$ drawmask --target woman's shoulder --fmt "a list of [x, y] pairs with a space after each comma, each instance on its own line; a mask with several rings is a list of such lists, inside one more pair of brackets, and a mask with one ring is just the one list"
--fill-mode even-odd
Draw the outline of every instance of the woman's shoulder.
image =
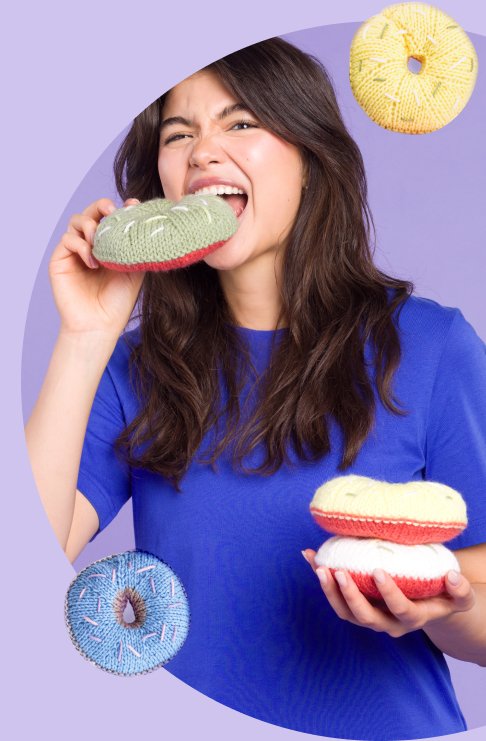
[[444, 305], [433, 299], [415, 294], [411, 294], [395, 311], [396, 318], [403, 340], [413, 342], [415, 346], [417, 342], [424, 343], [429, 352], [435, 347], [440, 347], [445, 343], [452, 328], [463, 323], [467, 323], [459, 307]]
[[472, 356], [481, 358], [486, 349], [484, 343], [473, 326], [458, 307], [444, 305], [430, 298], [411, 294], [399, 308], [397, 316], [397, 321], [401, 338], [406, 354], [418, 360], [424, 357], [428, 359], [449, 360], [464, 356], [465, 361]]
[[408, 329], [413, 328], [417, 331], [423, 329], [424, 331], [447, 332], [457, 315], [461, 313], [458, 307], [444, 305], [433, 299], [412, 293], [398, 308], [397, 314], [400, 325], [403, 329]]

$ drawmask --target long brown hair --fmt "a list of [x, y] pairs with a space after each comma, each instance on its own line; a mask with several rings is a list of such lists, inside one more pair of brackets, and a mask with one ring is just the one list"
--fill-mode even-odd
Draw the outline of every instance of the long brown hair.
[[[202, 262], [175, 271], [146, 274], [141, 297], [140, 341], [132, 347], [130, 368], [142, 409], [116, 442], [130, 464], [163, 474], [180, 491], [179, 484], [207, 432], [227, 416], [224, 430], [217, 433], [211, 454], [200, 461], [214, 466], [222, 451], [231, 444], [234, 465], [241, 471], [269, 475], [289, 461], [286, 444], [291, 443], [302, 460], [318, 460], [330, 451], [328, 414], [341, 426], [345, 444], [339, 471], [351, 466], [374, 423], [375, 399], [364, 353], [365, 342], [371, 342], [377, 389], [383, 405], [395, 414], [407, 414], [392, 403], [392, 377], [401, 359], [400, 342], [393, 315], [414, 291], [413, 283], [388, 276], [374, 266], [369, 237], [374, 224], [367, 200], [366, 174], [360, 150], [343, 123], [331, 80], [321, 62], [278, 37], [246, 47], [211, 64], [206, 68], [217, 74], [227, 90], [253, 112], [264, 126], [300, 149], [306, 167], [307, 185], [283, 255], [280, 318], [286, 317], [288, 329], [274, 346], [268, 368], [259, 380], [219, 283], [218, 272]], [[160, 123], [166, 92], [137, 116], [114, 161], [116, 188], [123, 199], [164, 197], [157, 169]], [[257, 401], [248, 417], [241, 414], [238, 396], [252, 372]], [[251, 469], [243, 465], [243, 458], [262, 442], [266, 456], [260, 466]], [[219, 370], [228, 394], [225, 408], [221, 402]]]

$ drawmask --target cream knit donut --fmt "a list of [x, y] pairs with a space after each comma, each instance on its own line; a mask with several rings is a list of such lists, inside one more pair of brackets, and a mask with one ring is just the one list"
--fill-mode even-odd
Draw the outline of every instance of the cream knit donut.
[[[387, 129], [398, 132], [413, 134], [429, 133], [446, 125], [460, 113], [467, 103], [475, 86], [478, 70], [478, 59], [474, 46], [465, 32], [452, 18], [437, 8], [428, 4], [411, 2], [390, 5], [360, 26], [352, 41], [350, 49], [350, 84], [357, 102], [374, 122]], [[419, 73], [412, 72], [408, 66], [411, 57], [422, 64]]]
[[441, 544], [404, 545], [380, 539], [333, 536], [323, 543], [315, 557], [316, 566], [327, 566], [333, 574], [339, 569], [345, 569], [364, 595], [381, 598], [372, 575], [374, 569], [381, 568], [387, 572], [406, 596], [412, 599], [421, 599], [434, 596], [445, 591], [445, 576], [450, 569], [460, 571], [459, 563], [453, 553]]
[[463, 531], [467, 524], [466, 505], [460, 493], [445, 484], [429, 481], [415, 481], [402, 484], [376, 480], [368, 477], [351, 474], [331, 479], [317, 489], [310, 504], [310, 511], [317, 523], [327, 531], [335, 534], [386, 539], [403, 544], [438, 543], [450, 540]]

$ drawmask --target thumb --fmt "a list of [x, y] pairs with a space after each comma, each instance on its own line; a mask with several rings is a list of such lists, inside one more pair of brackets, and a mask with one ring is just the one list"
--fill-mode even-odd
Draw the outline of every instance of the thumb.
[[446, 587], [447, 591], [453, 598], [459, 611], [465, 611], [471, 609], [475, 603], [475, 593], [469, 581], [460, 573], [453, 570], [448, 572], [446, 582]]
[[304, 558], [309, 564], [314, 571], [314, 573], [317, 567], [315, 563], [314, 556], [315, 558], [316, 553], [314, 550], [310, 549], [306, 549], [302, 551], [301, 552]]

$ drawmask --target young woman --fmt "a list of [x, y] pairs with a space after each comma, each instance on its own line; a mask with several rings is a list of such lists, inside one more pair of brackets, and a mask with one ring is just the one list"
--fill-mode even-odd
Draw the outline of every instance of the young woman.
[[[158, 274], [116, 273], [100, 268], [91, 254], [94, 229], [115, 204], [103, 197], [72, 218], [50, 261], [50, 275], [62, 325], [41, 394], [26, 430], [38, 489], [57, 537], [71, 562], [132, 496], [136, 545], [171, 564], [187, 589], [192, 619], [188, 640], [166, 669], [193, 687], [242, 713], [294, 730], [343, 738], [368, 739], [414, 738], [453, 733], [466, 728], [442, 653], [486, 666], [486, 360], [483, 343], [459, 310], [413, 295], [413, 284], [382, 274], [372, 262], [365, 171], [359, 150], [344, 126], [331, 83], [319, 62], [282, 40], [273, 38], [230, 55], [181, 82], [138, 115], [115, 160], [117, 190], [126, 204], [162, 196], [177, 201], [186, 194], [226, 184], [244, 193], [223, 195], [238, 214], [239, 230], [224, 246], [191, 267]], [[315, 489], [329, 478], [353, 472], [389, 481], [437, 480], [459, 489], [468, 503], [469, 525], [452, 543], [463, 574], [449, 574], [446, 596], [411, 602], [387, 574], [375, 574], [383, 605], [369, 603], [343, 571], [335, 581], [327, 570], [315, 570], [314, 553], [325, 537], [308, 512]], [[122, 335], [142, 285], [140, 327]]]

